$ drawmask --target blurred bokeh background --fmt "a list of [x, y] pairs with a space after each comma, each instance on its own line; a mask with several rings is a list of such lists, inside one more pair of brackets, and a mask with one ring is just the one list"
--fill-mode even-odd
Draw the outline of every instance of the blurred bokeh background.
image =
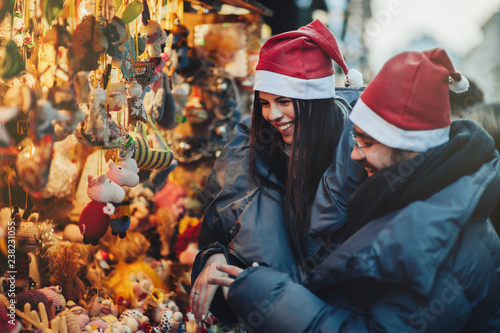
[[273, 34], [300, 27], [317, 18], [326, 23], [342, 45], [344, 55], [349, 66], [359, 68], [363, 71], [366, 81], [370, 80], [390, 57], [403, 51], [414, 50], [420, 51], [436, 47], [444, 48], [452, 59], [457, 69], [463, 73], [482, 90], [484, 102], [500, 102], [500, 39], [497, 34], [500, 30], [500, 0], [339, 0], [262, 0], [260, 2], [274, 11], [274, 17], [264, 17], [265, 22], [271, 27]]

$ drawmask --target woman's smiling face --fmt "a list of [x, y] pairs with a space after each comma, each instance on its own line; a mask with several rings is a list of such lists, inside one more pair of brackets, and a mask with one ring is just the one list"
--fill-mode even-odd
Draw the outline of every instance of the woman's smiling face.
[[271, 123], [281, 134], [285, 143], [288, 144], [292, 144], [293, 140], [295, 120], [295, 111], [293, 102], [291, 98], [281, 96], [263, 92], [259, 92], [259, 100], [262, 106], [262, 114], [265, 120]]

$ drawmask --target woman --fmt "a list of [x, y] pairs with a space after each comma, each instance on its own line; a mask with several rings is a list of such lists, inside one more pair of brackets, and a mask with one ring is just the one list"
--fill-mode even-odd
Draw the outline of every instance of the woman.
[[200, 252], [194, 264], [192, 277], [193, 285], [190, 297], [190, 303], [197, 322], [203, 321], [209, 309], [222, 321], [233, 321], [221, 293], [216, 294], [217, 287], [207, 283], [210, 277], [222, 277], [226, 275], [215, 268], [217, 264], [231, 263], [245, 268], [254, 261], [268, 265], [291, 276], [294, 281], [301, 282], [304, 276], [303, 264], [313, 240], [308, 240], [311, 207], [321, 176], [333, 160], [334, 152], [350, 108], [344, 99], [335, 97], [333, 58], [352, 79], [355, 75], [361, 81], [359, 72], [348, 71], [332, 33], [319, 20], [297, 30], [274, 36], [265, 43], [261, 50], [255, 76], [255, 99], [250, 131], [247, 121], [242, 121], [235, 129], [233, 138], [221, 153], [204, 190], [209, 204], [206, 210], [199, 241]]

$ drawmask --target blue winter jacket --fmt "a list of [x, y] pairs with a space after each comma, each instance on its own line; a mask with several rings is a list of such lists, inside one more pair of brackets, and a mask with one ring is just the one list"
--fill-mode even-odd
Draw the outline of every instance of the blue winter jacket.
[[[500, 195], [500, 169], [498, 151], [495, 157], [474, 173], [463, 177], [425, 200], [416, 201], [403, 208], [371, 221], [346, 241], [326, 237], [322, 253], [311, 261], [309, 278], [301, 285], [295, 282], [286, 274], [267, 267], [257, 267], [248, 269], [238, 276], [229, 290], [228, 303], [253, 332], [446, 332], [500, 332], [500, 241], [488, 217]], [[326, 194], [314, 213], [318, 219], [313, 227], [317, 235], [334, 230], [340, 233], [345, 223], [346, 194], [338, 195], [339, 189], [352, 190], [351, 186], [345, 183], [355, 180], [343, 170], [332, 168], [325, 175], [318, 193]], [[347, 137], [352, 124], [344, 129], [342, 148], [350, 152]], [[338, 152], [337, 163], [351, 163]]]
[[[240, 120], [233, 132], [233, 136], [218, 158], [210, 175], [204, 190], [207, 206], [200, 233], [199, 244], [200, 250], [193, 265], [192, 276], [193, 283], [201, 272], [208, 258], [214, 253], [223, 253], [230, 264], [247, 267], [256, 262], [265, 264], [290, 276], [293, 281], [303, 282], [305, 274], [295, 258], [287, 234], [283, 210], [284, 204], [284, 189], [278, 191], [263, 184], [257, 184], [250, 176], [248, 159], [250, 118]], [[230, 320], [231, 315], [221, 294], [217, 294], [212, 304], [211, 311], [224, 320]], [[256, 165], [260, 173], [276, 184], [282, 184], [257, 154]], [[347, 116], [351, 108], [347, 99], [336, 97], [336, 103]], [[311, 237], [310, 246], [320, 248], [321, 240]], [[353, 94], [350, 98], [359, 96], [360, 91]]]

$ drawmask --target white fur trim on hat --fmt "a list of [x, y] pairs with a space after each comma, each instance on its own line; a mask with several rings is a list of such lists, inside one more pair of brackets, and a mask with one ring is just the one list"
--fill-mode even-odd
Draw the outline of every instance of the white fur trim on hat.
[[302, 99], [306, 100], [331, 98], [335, 96], [335, 80], [334, 75], [316, 79], [302, 79], [259, 69], [255, 74], [254, 90], [291, 98]]
[[423, 152], [433, 147], [440, 145], [449, 141], [449, 136], [450, 126], [429, 130], [403, 130], [391, 124], [370, 109], [360, 98], [357, 102], [353, 109], [350, 116], [351, 121], [361, 129], [376, 140], [389, 147], [399, 149], [417, 152]]

